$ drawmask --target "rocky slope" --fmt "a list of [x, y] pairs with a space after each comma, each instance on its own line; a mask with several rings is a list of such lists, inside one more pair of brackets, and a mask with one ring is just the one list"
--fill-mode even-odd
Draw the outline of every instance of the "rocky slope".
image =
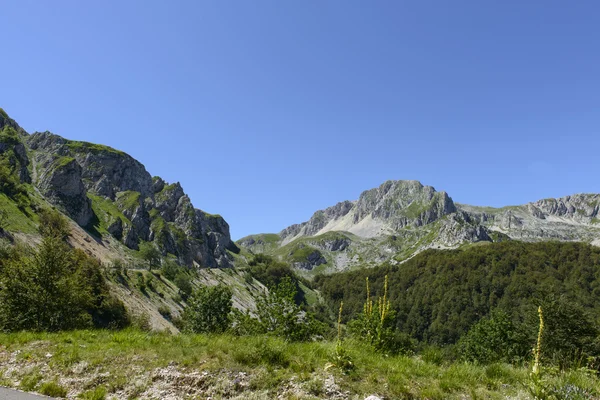
[[600, 220], [599, 214], [600, 194], [580, 194], [557, 199], [546, 199], [524, 205], [500, 208], [478, 207], [454, 203], [447, 193], [422, 184], [416, 181], [387, 181], [377, 188], [363, 192], [357, 201], [344, 201], [324, 210], [317, 211], [308, 221], [285, 228], [278, 234], [251, 235], [238, 241], [239, 245], [251, 251], [273, 254], [292, 263], [301, 270], [311, 272], [332, 272], [364, 265], [374, 264], [390, 259], [400, 262], [427, 248], [454, 248], [472, 243], [511, 240], [539, 241], [543, 240], [582, 241], [600, 245]]
[[28, 134], [0, 108], [0, 239], [14, 243], [19, 241], [34, 245], [40, 241], [38, 232], [39, 216], [44, 209], [55, 208], [70, 218], [70, 243], [109, 266], [118, 260], [120, 265], [136, 268], [119, 272], [118, 279], [112, 277], [111, 269], [107, 267], [112, 292], [123, 301], [133, 315], [145, 315], [152, 327], [161, 330], [177, 330], [159, 311], [166, 308], [176, 317], [184, 305], [178, 297], [178, 290], [173, 283], [163, 278], [155, 279], [154, 291], [140, 291], [137, 285], [142, 272], [152, 279], [151, 273], [138, 270], [146, 266], [137, 251], [143, 242], [152, 243], [167, 258], [176, 258], [179, 264], [195, 269], [197, 273], [191, 273], [193, 287], [222, 283], [233, 289], [234, 305], [241, 309], [253, 309], [255, 295], [265, 290], [258, 282], [248, 283], [243, 273], [229, 268], [233, 266], [235, 254], [241, 250], [231, 241], [228, 224], [223, 218], [195, 208], [179, 183], [169, 184], [159, 177], [152, 177], [141, 163], [125, 153], [103, 145], [69, 140], [49, 132]]
[[230, 251], [239, 251], [229, 236], [229, 226], [222, 217], [210, 214], [195, 208], [179, 183], [168, 184], [159, 177], [152, 177], [141, 163], [123, 152], [102, 145], [69, 140], [48, 132], [28, 134], [3, 112], [0, 115], [0, 130], [4, 132], [0, 139], [0, 154], [11, 154], [7, 158], [11, 168], [17, 172], [21, 184], [31, 184], [30, 190], [41, 194], [43, 200], [56, 207], [101, 241], [110, 236], [130, 249], [136, 250], [142, 241], [154, 243], [164, 256], [174, 254], [183, 265], [205, 267], [228, 267], [232, 265]]

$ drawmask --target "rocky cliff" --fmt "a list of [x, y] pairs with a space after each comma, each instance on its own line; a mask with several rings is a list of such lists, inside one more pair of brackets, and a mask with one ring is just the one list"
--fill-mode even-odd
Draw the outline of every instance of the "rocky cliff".
[[[578, 241], [600, 244], [600, 194], [580, 194], [557, 199], [546, 199], [524, 205], [500, 208], [478, 207], [454, 203], [447, 193], [422, 184], [416, 181], [387, 181], [377, 188], [363, 192], [358, 200], [341, 202], [332, 207], [314, 213], [308, 221], [285, 228], [277, 235], [252, 235], [242, 239], [237, 243], [253, 252], [264, 252], [276, 255], [304, 271], [319, 272], [332, 272], [360, 265], [370, 265], [389, 260], [400, 262], [423, 250], [430, 248], [455, 248], [473, 243], [512, 240], [538, 241], [543, 240]], [[269, 238], [268, 245], [261, 245], [265, 237]]]
[[[210, 214], [195, 208], [179, 183], [169, 184], [158, 177], [152, 177], [141, 163], [125, 153], [107, 146], [85, 142], [69, 140], [49, 132], [37, 132], [29, 135], [0, 108], [0, 154], [8, 175], [18, 177], [18, 187], [25, 197], [40, 196], [42, 200], [56, 207], [99, 240], [114, 239], [130, 249], [137, 250], [140, 242], [153, 242], [164, 256], [173, 255], [183, 264], [190, 266], [209, 267], [228, 267], [232, 265], [231, 253], [239, 250], [230, 238], [229, 227], [222, 217]], [[25, 214], [35, 221], [34, 215]], [[45, 205], [37, 204], [38, 208]]]

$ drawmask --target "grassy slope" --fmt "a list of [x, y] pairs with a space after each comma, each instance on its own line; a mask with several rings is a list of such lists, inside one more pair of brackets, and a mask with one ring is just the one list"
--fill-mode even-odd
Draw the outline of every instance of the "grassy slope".
[[[171, 394], [177, 398], [213, 398], [268, 399], [277, 397], [287, 399], [307, 399], [324, 398], [361, 399], [371, 394], [392, 398], [463, 399], [468, 398], [530, 398], [525, 391], [529, 372], [528, 368], [497, 364], [485, 367], [462, 363], [439, 365], [414, 356], [383, 357], [360, 343], [346, 342], [349, 353], [356, 365], [356, 370], [346, 375], [334, 367], [328, 367], [336, 344], [329, 342], [289, 344], [275, 338], [190, 335], [170, 335], [127, 330], [119, 332], [99, 331], [81, 331], [52, 334], [32, 333], [0, 334], [0, 384], [17, 388], [25, 382], [30, 390], [38, 390], [41, 383], [54, 380], [68, 390], [68, 397], [73, 398], [86, 391], [106, 391], [109, 398], [164, 398]], [[547, 382], [556, 387], [573, 385], [594, 393], [600, 390], [599, 379], [579, 370], [549, 377]]]

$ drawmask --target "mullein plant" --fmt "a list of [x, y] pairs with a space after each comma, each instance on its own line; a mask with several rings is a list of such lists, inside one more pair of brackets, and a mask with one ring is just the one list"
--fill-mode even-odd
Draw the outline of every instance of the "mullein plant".
[[388, 298], [388, 277], [386, 274], [384, 285], [384, 296], [377, 299], [377, 310], [374, 310], [374, 302], [371, 297], [369, 279], [367, 276], [366, 283], [367, 294], [365, 303], [363, 307], [363, 316], [358, 321], [358, 329], [363, 337], [367, 338], [370, 344], [377, 346], [382, 340], [387, 326], [390, 321], [390, 302]]
[[337, 339], [335, 351], [330, 363], [325, 367], [326, 370], [334, 366], [338, 368], [344, 372], [348, 372], [354, 369], [354, 365], [343, 344], [342, 331], [342, 321], [343, 301], [342, 301], [339, 308], [337, 326]]
[[533, 349], [534, 360], [531, 373], [530, 372], [528, 388], [530, 393], [535, 400], [541, 400], [554, 399], [555, 397], [552, 390], [544, 381], [543, 370], [540, 362], [542, 346], [542, 341], [544, 330], [544, 325], [543, 312], [541, 306], [538, 307], [539, 327], [536, 345]]

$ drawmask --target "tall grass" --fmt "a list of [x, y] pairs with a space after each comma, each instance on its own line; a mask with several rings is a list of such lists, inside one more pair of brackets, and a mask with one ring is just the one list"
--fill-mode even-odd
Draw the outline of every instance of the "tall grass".
[[[530, 369], [503, 364], [483, 366], [467, 363], [428, 362], [417, 356], [386, 356], [374, 351], [372, 346], [356, 338], [343, 339], [343, 346], [354, 367], [349, 370], [335, 368], [325, 369], [341, 340], [335, 341], [292, 343], [270, 336], [237, 337], [229, 335], [195, 335], [189, 334], [173, 335], [127, 329], [120, 331], [94, 330], [54, 333], [22, 333], [0, 334], [0, 371], [6, 368], [6, 361], [19, 350], [17, 361], [23, 365], [46, 365], [51, 373], [44, 377], [44, 382], [62, 382], [60, 378], [72, 374], [74, 366], [84, 362], [88, 370], [107, 374], [101, 389], [94, 393], [95, 387], [88, 387], [82, 396], [100, 397], [105, 388], [109, 394], [132, 384], [131, 371], [143, 372], [174, 365], [183, 371], [204, 371], [215, 373], [226, 371], [237, 371], [247, 373], [251, 382], [248, 390], [276, 396], [281, 388], [296, 382], [314, 396], [328, 398], [322, 383], [331, 376], [342, 391], [359, 396], [377, 394], [386, 398], [422, 398], [437, 399], [460, 398], [502, 398], [527, 395], [525, 385], [528, 381]], [[576, 388], [585, 393], [600, 394], [600, 385], [597, 377], [580, 371], [570, 371], [546, 377], [548, 384], [560, 389]], [[9, 379], [4, 375], [2, 380], [16, 385], [20, 377], [14, 376]], [[31, 378], [33, 388], [38, 387], [40, 380]]]

